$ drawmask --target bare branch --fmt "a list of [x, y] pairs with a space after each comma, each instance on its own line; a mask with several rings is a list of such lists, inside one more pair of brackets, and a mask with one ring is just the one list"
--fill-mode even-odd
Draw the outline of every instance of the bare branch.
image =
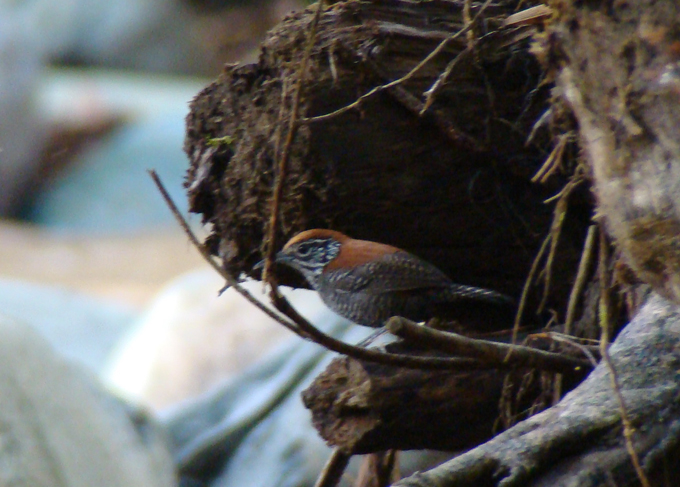
[[[276, 177], [274, 191], [272, 200], [268, 233], [268, 244], [265, 259], [263, 278], [272, 286], [272, 291], [276, 290], [277, 284], [275, 280], [271, 278], [276, 252], [278, 248], [276, 244], [276, 233], [277, 229], [284, 183], [286, 181], [290, 149], [299, 126], [298, 120], [301, 97], [304, 85], [304, 80], [307, 75], [309, 60], [316, 37], [318, 24], [324, 5], [324, 0], [319, 0], [314, 17], [311, 22], [306, 47], [300, 65], [297, 82], [294, 88], [293, 100], [287, 134], [280, 157], [277, 151], [275, 155], [278, 159], [278, 170]], [[285, 98], [285, 85], [282, 94], [282, 114]], [[279, 134], [277, 142], [281, 139]]]
[[246, 299], [270, 317], [287, 328], [295, 333], [304, 337], [299, 329], [292, 323], [285, 320], [279, 315], [267, 307], [244, 288], [239, 283], [237, 279], [219, 265], [213, 258], [204, 246], [199, 241], [192, 231], [167, 191], [155, 170], [150, 170], [149, 173], [170, 210], [189, 239], [205, 260], [215, 271], [227, 281], [227, 283]]
[[601, 333], [600, 344], [602, 359], [610, 373], [611, 385], [617, 399], [620, 411], [626, 448], [642, 487], [652, 487], [641, 466], [640, 460], [633, 444], [633, 437], [634, 429], [631, 423], [620, 387], [616, 370], [609, 354], [609, 336], [610, 330], [609, 315], [610, 305], [609, 301], [610, 283], [608, 268], [609, 261], [608, 254], [608, 243], [603, 229], [601, 227], [600, 232], [599, 261], [600, 296], [600, 308], [599, 312]]
[[509, 365], [515, 368], [520, 367], [533, 368], [549, 371], [567, 373], [591, 369], [591, 365], [588, 360], [578, 359], [555, 353], [536, 349], [530, 347], [469, 338], [455, 333], [445, 332], [423, 326], [400, 317], [394, 317], [387, 321], [386, 327], [389, 331], [405, 340], [460, 356], [475, 358], [489, 364], [494, 364], [500, 368]]
[[339, 448], [335, 448], [320, 474], [314, 487], [336, 487], [339, 483], [344, 473], [351, 458], [351, 456], [343, 451]]

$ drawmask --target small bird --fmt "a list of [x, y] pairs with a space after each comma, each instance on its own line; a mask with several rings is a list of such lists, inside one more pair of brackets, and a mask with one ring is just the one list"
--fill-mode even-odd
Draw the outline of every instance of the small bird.
[[357, 324], [374, 327], [381, 327], [387, 319], [393, 316], [401, 316], [418, 322], [441, 316], [439, 310], [449, 304], [473, 300], [499, 304], [510, 304], [514, 301], [505, 295], [489, 290], [454, 283], [441, 271], [433, 265], [403, 250], [389, 245], [368, 241], [353, 239], [337, 231], [322, 229], [312, 229], [300, 233], [292, 238], [276, 256], [276, 262], [289, 266], [302, 274], [313, 289], [317, 291], [326, 305], [340, 315]]

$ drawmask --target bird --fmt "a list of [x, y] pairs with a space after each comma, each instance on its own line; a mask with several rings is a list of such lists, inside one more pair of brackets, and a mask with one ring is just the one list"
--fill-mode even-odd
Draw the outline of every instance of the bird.
[[391, 316], [399, 316], [418, 322], [426, 321], [434, 317], [439, 317], [440, 310], [451, 304], [459, 305], [472, 301], [506, 305], [512, 304], [513, 300], [505, 295], [491, 290], [454, 283], [448, 276], [432, 264], [406, 251], [383, 243], [354, 239], [337, 231], [326, 229], [310, 229], [293, 236], [276, 255], [275, 261], [291, 268], [301, 274], [329, 308], [343, 317], [357, 324], [372, 327], [382, 327]]

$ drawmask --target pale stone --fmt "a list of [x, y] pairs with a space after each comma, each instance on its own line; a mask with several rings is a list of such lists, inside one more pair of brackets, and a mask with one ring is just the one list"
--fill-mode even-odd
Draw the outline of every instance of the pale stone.
[[0, 485], [22, 487], [168, 487], [176, 485], [172, 462], [159, 429], [143, 413], [135, 413], [104, 390], [95, 377], [82, 368], [58, 356], [44, 339], [28, 326], [0, 317], [0, 463]]

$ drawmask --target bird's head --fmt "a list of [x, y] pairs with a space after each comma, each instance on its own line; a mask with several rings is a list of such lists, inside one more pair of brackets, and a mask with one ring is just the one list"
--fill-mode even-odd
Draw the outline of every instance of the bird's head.
[[341, 251], [342, 243], [351, 239], [344, 234], [332, 230], [318, 229], [312, 229], [300, 233], [290, 239], [276, 256], [276, 262], [286, 265], [300, 272], [315, 289], [319, 278], [328, 264], [338, 257]]

